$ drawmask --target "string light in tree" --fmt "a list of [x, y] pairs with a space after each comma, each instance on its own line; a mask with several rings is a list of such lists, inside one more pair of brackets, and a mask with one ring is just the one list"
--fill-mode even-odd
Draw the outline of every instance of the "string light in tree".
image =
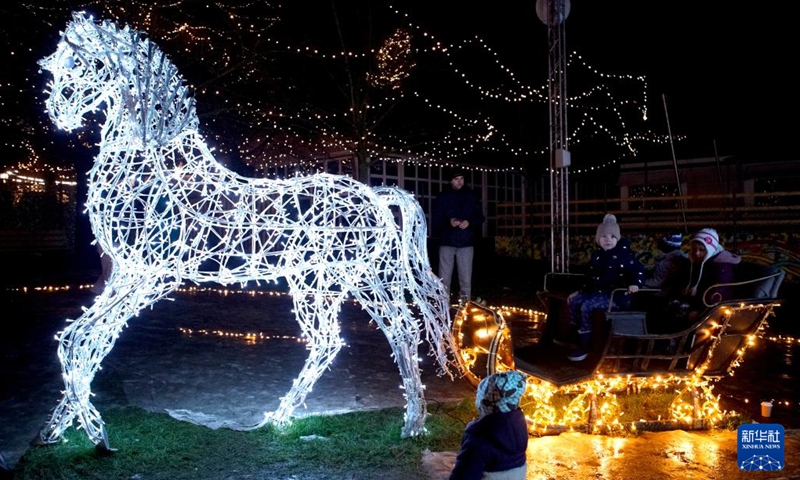
[[[133, 25], [170, 46], [185, 67], [202, 74], [202, 80], [193, 85], [205, 105], [215, 104], [201, 120], [220, 160], [235, 157], [263, 172], [280, 165], [310, 169], [320, 159], [342, 151], [339, 147], [352, 148], [354, 138], [345, 126], [347, 112], [342, 108], [340, 116], [327, 112], [328, 120], [301, 112], [274, 114], [279, 110], [269, 98], [250, 95], [253, 87], [271, 76], [271, 63], [276, 51], [295, 52], [328, 60], [367, 59], [374, 57], [376, 62], [414, 65], [410, 54], [442, 55], [460, 80], [487, 100], [514, 103], [544, 103], [546, 88], [543, 82], [532, 86], [502, 61], [499, 53], [478, 36], [449, 45], [408, 20], [409, 16], [390, 6], [403, 25], [387, 38], [378, 50], [329, 52], [321, 47], [288, 45], [273, 34], [273, 26], [279, 22], [280, 11], [263, 1], [219, 2], [112, 2], [87, 1], [74, 4], [102, 12], [102, 16]], [[594, 127], [571, 133], [572, 144], [588, 146], [591, 138], [603, 138], [621, 149], [618, 157], [608, 161], [591, 160], [592, 166], [573, 165], [576, 174], [615, 164], [627, 156], [636, 155], [636, 142], [667, 142], [666, 135], [657, 135], [620, 120], [629, 115], [614, 110], [634, 108], [646, 119], [647, 85], [644, 76], [605, 74], [573, 52], [569, 57], [568, 67], [586, 71], [598, 82], [570, 90], [584, 92], [570, 97], [570, 104], [576, 111], [594, 110]], [[517, 171], [527, 159], [546, 159], [545, 148], [523, 147], [494, 124], [490, 143], [485, 140], [489, 131], [478, 129], [489, 115], [480, 112], [466, 115], [472, 123], [452, 122], [438, 143], [434, 138], [422, 142], [390, 134], [373, 135], [370, 155], [379, 158], [400, 154], [432, 166], [463, 162], [464, 156], [484, 153], [508, 157], [503, 165], [477, 166], [476, 170]], [[485, 86], [465, 73], [463, 58], [468, 55], [473, 63], [481, 63], [484, 56], [474, 55], [476, 50], [486, 52], [489, 67], [493, 62], [507, 80], [507, 88], [502, 85]], [[39, 18], [49, 18], [50, 24], [63, 14], [63, 7], [25, 4]], [[626, 84], [641, 86], [632, 98], [613, 97], [611, 84]], [[297, 136], [307, 136], [307, 149], [292, 153], [280, 143]], [[376, 112], [398, 101], [415, 102], [426, 97], [421, 91], [411, 96], [393, 98], [384, 105], [379, 101], [369, 108]], [[323, 144], [310, 146], [319, 139], [308, 136], [310, 125], [317, 132], [325, 132]], [[603, 108], [586, 102], [599, 94], [606, 96]], [[260, 148], [266, 140], [276, 145], [272, 150]], [[396, 81], [408, 75], [406, 70], [397, 70]], [[230, 130], [237, 125], [246, 125], [239, 134]], [[80, 142], [90, 146], [97, 142], [88, 137]], [[376, 69], [369, 78], [375, 79], [381, 73]], [[430, 101], [445, 111], [441, 101]]]
[[[464, 115], [417, 90], [407, 95], [399, 94], [369, 107], [377, 111], [386, 111], [387, 105], [416, 102], [419, 107], [433, 109], [451, 122], [442, 135], [423, 141], [385, 134], [377, 135], [367, 130], [370, 140], [367, 150], [370, 157], [385, 158], [389, 155], [404, 156], [410, 161], [421, 161], [434, 166], [446, 163], [458, 163], [468, 156], [482, 152], [506, 156], [506, 165], [499, 167], [501, 171], [518, 171], [528, 158], [546, 158], [546, 149], [542, 148], [532, 152], [514, 145], [503, 131], [483, 113]], [[617, 163], [625, 157], [638, 155], [636, 142], [666, 142], [668, 137], [647, 132], [632, 133], [626, 119], [631, 111], [637, 112], [642, 120], [646, 120], [647, 84], [644, 76], [606, 74], [585, 63], [577, 53], [571, 53], [568, 66], [585, 70], [597, 83], [588, 86], [586, 91], [570, 98], [570, 107], [575, 112], [594, 112], [584, 116], [581, 124], [573, 133], [575, 146], [599, 139], [621, 149], [618, 158], [583, 168], [576, 166], [573, 173], [592, 171]], [[514, 103], [546, 104], [545, 85], [534, 87], [526, 84], [498, 59], [498, 55], [479, 37], [448, 45], [438, 40], [436, 36], [410, 21], [399, 10], [394, 9], [395, 14], [402, 16], [406, 25], [403, 31], [402, 52], [407, 52], [411, 41], [416, 55], [436, 54], [444, 56], [455, 77], [486, 100]], [[315, 124], [316, 131], [325, 131], [324, 148], [316, 148], [306, 163], [307, 168], [330, 154], [325, 149], [335, 152], [352, 151], [354, 142], [349, 133], [350, 126], [341, 124], [346, 119], [327, 112], [325, 118], [302, 112], [294, 115], [283, 115], [273, 126], [283, 132], [270, 140], [275, 143], [303, 133], [290, 125]], [[484, 51], [508, 80], [509, 86], [505, 92], [499, 87], [483, 87], [480, 82], [473, 80], [459, 64], [459, 56], [465, 56], [470, 64], [480, 63], [480, 58], [470, 52], [476, 49]], [[328, 61], [332, 60], [369, 59], [375, 52], [342, 51], [327, 54], [322, 48], [306, 46], [301, 48], [287, 47], [294, 52]], [[279, 165], [287, 159], [303, 158], [295, 149], [296, 153], [248, 157], [247, 162], [259, 170], [265, 170]], [[634, 92], [633, 98], [617, 98], [608, 82], [628, 84]], [[280, 151], [290, 150], [289, 144], [285, 143], [275, 147]], [[494, 169], [490, 166], [479, 166], [477, 170]]]

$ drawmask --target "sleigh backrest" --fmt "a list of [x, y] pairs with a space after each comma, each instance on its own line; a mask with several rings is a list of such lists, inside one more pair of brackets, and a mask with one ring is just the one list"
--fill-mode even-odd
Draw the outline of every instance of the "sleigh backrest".
[[772, 314], [775, 307], [779, 306], [778, 292], [786, 273], [778, 267], [742, 261], [735, 269], [735, 282], [711, 286], [704, 294], [705, 299], [712, 298], [715, 290], [722, 287], [732, 289], [735, 299], [718, 303], [709, 307], [701, 313], [697, 321], [684, 330], [660, 334], [651, 334], [647, 332], [645, 312], [609, 312], [610, 332], [603, 357], [597, 368], [599, 374], [623, 373], [639, 376], [648, 376], [656, 374], [670, 374], [685, 375], [697, 373], [712, 377], [721, 377], [734, 368], [751, 341]]
[[777, 298], [780, 287], [785, 277], [785, 272], [781, 269], [773, 265], [764, 265], [752, 262], [742, 262], [736, 266], [735, 275], [739, 282], [745, 282], [736, 288], [735, 293], [735, 298], [742, 299], [754, 299]]
[[720, 295], [715, 294], [723, 289], [731, 291], [730, 297], [724, 300], [736, 299], [740, 300], [761, 299], [773, 299], [777, 298], [780, 287], [785, 277], [785, 271], [773, 265], [766, 265], [744, 261], [734, 267], [734, 282], [712, 285], [704, 292], [703, 299], [706, 305], [710, 307], [718, 303]]

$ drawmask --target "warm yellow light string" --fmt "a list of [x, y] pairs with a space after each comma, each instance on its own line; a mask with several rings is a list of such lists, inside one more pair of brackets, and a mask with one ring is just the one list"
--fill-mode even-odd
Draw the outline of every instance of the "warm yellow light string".
[[[556, 427], [582, 430], [589, 426], [591, 433], [615, 433], [640, 429], [639, 424], [673, 422], [679, 426], [715, 426], [736, 412], [722, 412], [719, 403], [719, 397], [713, 393], [713, 385], [719, 378], [703, 376], [713, 355], [713, 346], [704, 363], [696, 367], [692, 375], [662, 374], [639, 377], [620, 375], [596, 375], [587, 380], [558, 387], [534, 376], [529, 376], [528, 389], [522, 401], [532, 433], [543, 434]], [[472, 371], [474, 367], [481, 368], [490, 352], [486, 335], [475, 335], [486, 322], [483, 314], [476, 314], [466, 308], [461, 310], [455, 321], [456, 344], [460, 347], [460, 358], [466, 369]], [[622, 421], [623, 412], [617, 394], [642, 391], [670, 393], [674, 396], [666, 418]], [[736, 313], [748, 310], [762, 311], [767, 308], [765, 319], [773, 314], [774, 304], [740, 304], [721, 308], [718, 313], [725, 317], [716, 322], [710, 321], [705, 331], [698, 331], [698, 335], [710, 335], [718, 337], [725, 333], [721, 326], [727, 326], [729, 317]], [[491, 308], [502, 315], [513, 313], [523, 317], [521, 321], [542, 325], [544, 314], [535, 310], [503, 306]], [[757, 336], [763, 336], [767, 324], [763, 320], [756, 335], [747, 335], [745, 346], [737, 350], [728, 370], [730, 375], [740, 366], [747, 347], [753, 344]], [[505, 364], [499, 353], [494, 361], [497, 369], [502, 370], [513, 368], [510, 364]], [[555, 397], [570, 399], [560, 410], [552, 403]], [[792, 338], [791, 343], [800, 343]]]
[[308, 344], [308, 339], [290, 335], [274, 335], [261, 332], [237, 332], [219, 329], [196, 329], [185, 327], [179, 327], [178, 330], [183, 334], [190, 337], [199, 336], [209, 336], [239, 340], [243, 340], [246, 345], [253, 345], [274, 340], [288, 340], [294, 342]]

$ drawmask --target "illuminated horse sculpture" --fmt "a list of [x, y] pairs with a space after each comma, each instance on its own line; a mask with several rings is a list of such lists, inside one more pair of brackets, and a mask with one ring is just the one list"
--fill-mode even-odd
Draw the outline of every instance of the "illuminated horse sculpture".
[[[235, 283], [285, 278], [293, 298], [297, 320], [308, 343], [309, 355], [290, 391], [281, 400], [278, 408], [253, 428], [269, 423], [284, 425], [343, 346], [337, 314], [348, 294], [359, 301], [388, 339], [401, 375], [407, 404], [402, 436], [415, 436], [425, 432], [426, 409], [418, 353], [422, 329], [443, 374], [454, 371], [446, 289], [431, 271], [427, 257], [425, 218], [417, 202], [404, 190], [386, 187], [372, 189], [347, 177], [319, 174], [284, 180], [252, 179], [239, 176], [216, 162], [197, 130], [198, 123], [192, 98], [172, 62], [139, 32], [107, 21], [97, 23], [82, 14], [75, 14], [62, 35], [57, 51], [39, 63], [54, 76], [46, 104], [49, 115], [57, 126], [70, 131], [81, 126], [84, 114], [104, 108], [99, 154], [89, 175], [87, 209], [95, 237], [115, 265], [104, 290], [86, 312], [60, 333], [58, 350], [65, 386], [64, 395], [39, 437], [43, 443], [54, 443], [76, 418], [94, 443], [110, 448], [102, 417], [90, 401], [90, 383], [130, 317], [169, 294], [185, 281]], [[415, 304], [421, 320], [416, 319], [405, 296]]]

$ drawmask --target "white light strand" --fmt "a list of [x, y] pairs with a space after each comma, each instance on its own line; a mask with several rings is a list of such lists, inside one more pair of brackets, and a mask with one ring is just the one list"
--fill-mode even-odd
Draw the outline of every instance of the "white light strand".
[[85, 312], [58, 335], [65, 393], [39, 437], [45, 443], [55, 442], [76, 419], [94, 443], [109, 444], [101, 416], [92, 404], [90, 383], [128, 320], [142, 309], [167, 296], [186, 281], [228, 284], [276, 280], [285, 277], [292, 293], [295, 313], [310, 353], [297, 379], [275, 412], [266, 413], [262, 423], [286, 424], [343, 345], [336, 314], [349, 294], [368, 312], [389, 341], [402, 378], [406, 407], [403, 437], [425, 433], [426, 408], [418, 355], [422, 331], [443, 374], [455, 370], [447, 292], [429, 266], [426, 242], [427, 232], [424, 214], [411, 193], [391, 187], [370, 188], [346, 176], [320, 174], [283, 180], [251, 179], [240, 176], [218, 163], [197, 131], [198, 122], [192, 98], [175, 67], [158, 48], [137, 31], [76, 13], [63, 33], [56, 52], [39, 62], [53, 76], [46, 104], [52, 122], [68, 131], [81, 127], [84, 115], [102, 107], [105, 113], [98, 155], [89, 174], [87, 209], [95, 239], [115, 264], [105, 289]]

